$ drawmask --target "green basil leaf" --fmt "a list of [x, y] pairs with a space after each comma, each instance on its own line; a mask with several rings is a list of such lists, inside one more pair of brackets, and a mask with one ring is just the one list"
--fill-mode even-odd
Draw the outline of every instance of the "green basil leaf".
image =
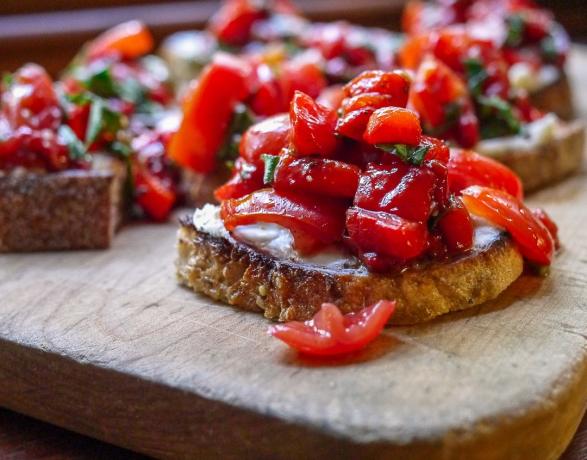
[[421, 166], [427, 154], [430, 149], [430, 146], [418, 146], [411, 151], [410, 159], [410, 163], [411, 163], [417, 166]]
[[395, 154], [405, 162], [417, 166], [421, 166], [430, 148], [429, 146], [424, 146], [410, 147], [404, 144], [378, 144], [376, 147], [389, 153]]
[[468, 59], [464, 61], [465, 70], [467, 77], [467, 81], [469, 89], [474, 96], [478, 96], [482, 93], [483, 85], [488, 78], [488, 74], [484, 67], [482, 62], [477, 59]]
[[90, 91], [101, 97], [114, 97], [118, 95], [117, 86], [108, 68], [103, 68], [97, 72], [87, 76], [83, 82], [84, 86]]
[[522, 42], [524, 37], [525, 26], [525, 22], [523, 17], [519, 14], [515, 14], [506, 18], [506, 23], [508, 28], [507, 32], [506, 45], [511, 47], [515, 47], [520, 46]]
[[123, 158], [128, 158], [132, 156], [133, 152], [132, 148], [127, 144], [123, 142], [117, 141], [113, 141], [110, 146], [110, 150], [117, 155]]
[[263, 181], [265, 185], [269, 185], [269, 184], [273, 183], [276, 169], [280, 159], [280, 157], [275, 155], [262, 154], [261, 157], [264, 163], [264, 172]]
[[540, 47], [542, 55], [546, 61], [550, 62], [554, 62], [558, 55], [556, 44], [554, 39], [552, 36], [544, 37], [540, 43]]
[[518, 117], [514, 114], [512, 106], [510, 103], [497, 96], [491, 97], [479, 97], [477, 100], [480, 110], [480, 115], [483, 122], [481, 125], [484, 138], [505, 136], [520, 133], [522, 128], [522, 124]]
[[115, 134], [122, 128], [122, 115], [111, 110], [103, 100], [99, 98], [95, 98], [92, 103], [90, 110], [88, 125], [85, 142], [87, 147], [88, 147], [97, 140], [100, 134], [107, 133]]
[[7, 73], [9, 72], [2, 74], [2, 86], [6, 89], [10, 88], [14, 82], [14, 75], [11, 73]]
[[226, 139], [218, 154], [218, 158], [223, 161], [230, 160], [235, 160], [239, 154], [239, 146], [242, 136], [248, 128], [256, 122], [254, 114], [243, 104], [238, 104], [235, 108], [227, 133]]
[[121, 98], [126, 100], [136, 105], [141, 104], [146, 98], [146, 93], [145, 88], [141, 85], [139, 81], [135, 79], [127, 79], [116, 86], [117, 93]]
[[61, 125], [58, 131], [58, 135], [61, 139], [68, 147], [69, 151], [69, 155], [71, 159], [80, 161], [88, 159], [88, 154], [86, 148], [82, 142], [68, 125]]

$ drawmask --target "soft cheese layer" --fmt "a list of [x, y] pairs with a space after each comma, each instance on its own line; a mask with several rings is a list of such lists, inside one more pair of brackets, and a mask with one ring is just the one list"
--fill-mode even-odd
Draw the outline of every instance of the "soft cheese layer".
[[[293, 236], [289, 230], [276, 224], [266, 223], [258, 223], [249, 225], [237, 226], [233, 233], [234, 238], [273, 256], [280, 259], [299, 262], [314, 266], [332, 269], [353, 267], [358, 265], [358, 260], [343, 249], [333, 246], [325, 249], [315, 255], [307, 256], [299, 254], [293, 247]], [[232, 238], [220, 217], [220, 207], [206, 203], [202, 208], [195, 210], [193, 218], [193, 224], [196, 230], [218, 238]], [[487, 250], [494, 241], [498, 239], [503, 230], [490, 225], [484, 221], [475, 219], [475, 230], [474, 251], [481, 252]]]

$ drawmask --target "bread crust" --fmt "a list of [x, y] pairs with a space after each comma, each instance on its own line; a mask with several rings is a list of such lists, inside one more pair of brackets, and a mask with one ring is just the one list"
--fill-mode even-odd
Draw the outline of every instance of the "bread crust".
[[513, 149], [490, 155], [492, 158], [504, 164], [514, 171], [520, 178], [526, 192], [532, 192], [554, 184], [580, 170], [583, 160], [585, 149], [585, 125], [583, 121], [578, 120], [573, 122], [563, 124], [552, 141], [538, 147], [526, 150]]
[[127, 170], [121, 162], [106, 155], [97, 155], [91, 170], [73, 170], [44, 174], [24, 172], [0, 175], [0, 252], [27, 252], [84, 249], [104, 249], [110, 246], [115, 230], [121, 225], [123, 218], [123, 187]]
[[566, 73], [563, 70], [558, 80], [529, 94], [531, 104], [537, 108], [544, 112], [553, 112], [561, 118], [565, 120], [571, 120], [575, 117], [576, 113], [573, 101], [572, 91], [570, 82]]
[[364, 267], [336, 270], [332, 270], [274, 258], [230, 238], [215, 237], [196, 230], [186, 217], [182, 223], [178, 236], [177, 276], [180, 283], [192, 290], [244, 310], [263, 313], [269, 319], [281, 321], [306, 320], [312, 317], [324, 302], [334, 302], [346, 314], [382, 299], [391, 299], [399, 302], [392, 324], [413, 324], [423, 322], [452, 311], [467, 309], [495, 298], [522, 274], [524, 260], [509, 238], [501, 233], [481, 250], [451, 261], [434, 263], [389, 274], [370, 273]]

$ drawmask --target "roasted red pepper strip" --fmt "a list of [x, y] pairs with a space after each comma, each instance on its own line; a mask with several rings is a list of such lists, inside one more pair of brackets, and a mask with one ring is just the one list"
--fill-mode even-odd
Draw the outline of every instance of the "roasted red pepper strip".
[[261, 222], [278, 224], [290, 230], [293, 236], [296, 249], [304, 253], [309, 253], [319, 249], [320, 245], [328, 245], [341, 240], [344, 227], [344, 214], [345, 206], [331, 199], [320, 199], [316, 197], [308, 197], [286, 193], [280, 193], [270, 189], [263, 189], [239, 199], [224, 201], [221, 205], [221, 216], [227, 229], [231, 231], [240, 225], [247, 225]]
[[266, 119], [250, 127], [244, 134], [239, 148], [241, 157], [250, 163], [255, 164], [260, 161], [262, 154], [277, 155], [281, 152], [281, 150], [289, 145], [290, 133], [290, 123], [288, 114], [281, 114]]
[[300, 156], [305, 156], [315, 154], [327, 157], [331, 156], [334, 152], [337, 146], [337, 140], [335, 134], [335, 130], [337, 119], [336, 112], [326, 107], [317, 104], [311, 97], [304, 93], [297, 91], [291, 103], [290, 113], [291, 131], [291, 142], [296, 154]]
[[225, 139], [236, 104], [245, 99], [249, 93], [247, 81], [251, 70], [245, 61], [225, 54], [221, 54], [216, 56], [213, 62], [206, 69], [198, 82], [187, 96], [184, 105], [183, 119], [177, 133], [172, 137], [169, 147], [169, 156], [179, 165], [204, 174], [212, 172], [217, 165], [216, 156]]
[[134, 20], [116, 26], [108, 30], [91, 42], [87, 48], [87, 56], [89, 60], [111, 54], [116, 54], [125, 59], [134, 59], [147, 54], [153, 50], [154, 46], [154, 41], [153, 37], [145, 24], [140, 21]]
[[276, 190], [291, 191], [302, 193], [309, 193], [321, 196], [328, 196], [346, 198], [353, 198], [357, 190], [361, 170], [356, 166], [339, 161], [321, 158], [308, 157], [297, 159], [289, 155], [281, 158], [276, 170], [273, 185]]
[[503, 228], [508, 231], [518, 246], [523, 256], [529, 261], [544, 266], [550, 265], [554, 255], [555, 243], [548, 228], [518, 199], [503, 191], [485, 187], [473, 186], [462, 191], [462, 200], [470, 213], [486, 219], [492, 223]]
[[362, 310], [343, 315], [335, 304], [325, 303], [311, 321], [301, 322], [294, 321], [283, 324], [271, 326], [268, 331], [269, 334], [281, 340], [291, 347], [304, 354], [318, 356], [332, 356], [348, 354], [364, 348], [378, 337], [395, 310], [396, 302], [382, 300]]
[[165, 221], [168, 217], [176, 201], [176, 195], [174, 191], [167, 187], [154, 175], [144, 170], [137, 170], [134, 175], [134, 180], [136, 191], [136, 200], [138, 204], [145, 212], [151, 218], [156, 221]]
[[346, 223], [348, 234], [353, 243], [364, 252], [375, 252], [402, 261], [408, 261], [416, 258], [424, 252], [428, 239], [427, 227], [425, 223], [411, 222], [398, 216], [391, 214], [366, 210], [359, 208], [353, 207], [348, 209]]
[[448, 166], [449, 190], [454, 193], [458, 193], [462, 190], [470, 186], [477, 185], [502, 190], [512, 195], [521, 200], [523, 199], [523, 186], [521, 180], [512, 170], [500, 163], [485, 156], [480, 155], [470, 150], [451, 149], [450, 158]]
[[371, 145], [384, 144], [406, 144], [412, 146], [419, 145], [422, 135], [422, 131], [419, 118], [417, 114], [411, 110], [395, 107], [387, 107], [376, 110], [371, 116], [364, 135], [364, 140]]

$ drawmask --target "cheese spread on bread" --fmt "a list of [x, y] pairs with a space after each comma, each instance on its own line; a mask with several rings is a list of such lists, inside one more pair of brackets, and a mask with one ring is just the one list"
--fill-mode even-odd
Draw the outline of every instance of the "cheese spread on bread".
[[[195, 210], [192, 221], [196, 230], [217, 238], [236, 239], [276, 258], [303, 263], [314, 266], [332, 269], [353, 267], [358, 265], [358, 259], [343, 249], [335, 246], [331, 246], [313, 255], [302, 255], [293, 248], [293, 236], [289, 230], [279, 225], [270, 223], [260, 223], [238, 226], [231, 235], [226, 229], [220, 215], [220, 206], [207, 204], [200, 208]], [[504, 231], [480, 219], [474, 219], [475, 226], [474, 243], [474, 250], [481, 252], [487, 249], [498, 237]]]

